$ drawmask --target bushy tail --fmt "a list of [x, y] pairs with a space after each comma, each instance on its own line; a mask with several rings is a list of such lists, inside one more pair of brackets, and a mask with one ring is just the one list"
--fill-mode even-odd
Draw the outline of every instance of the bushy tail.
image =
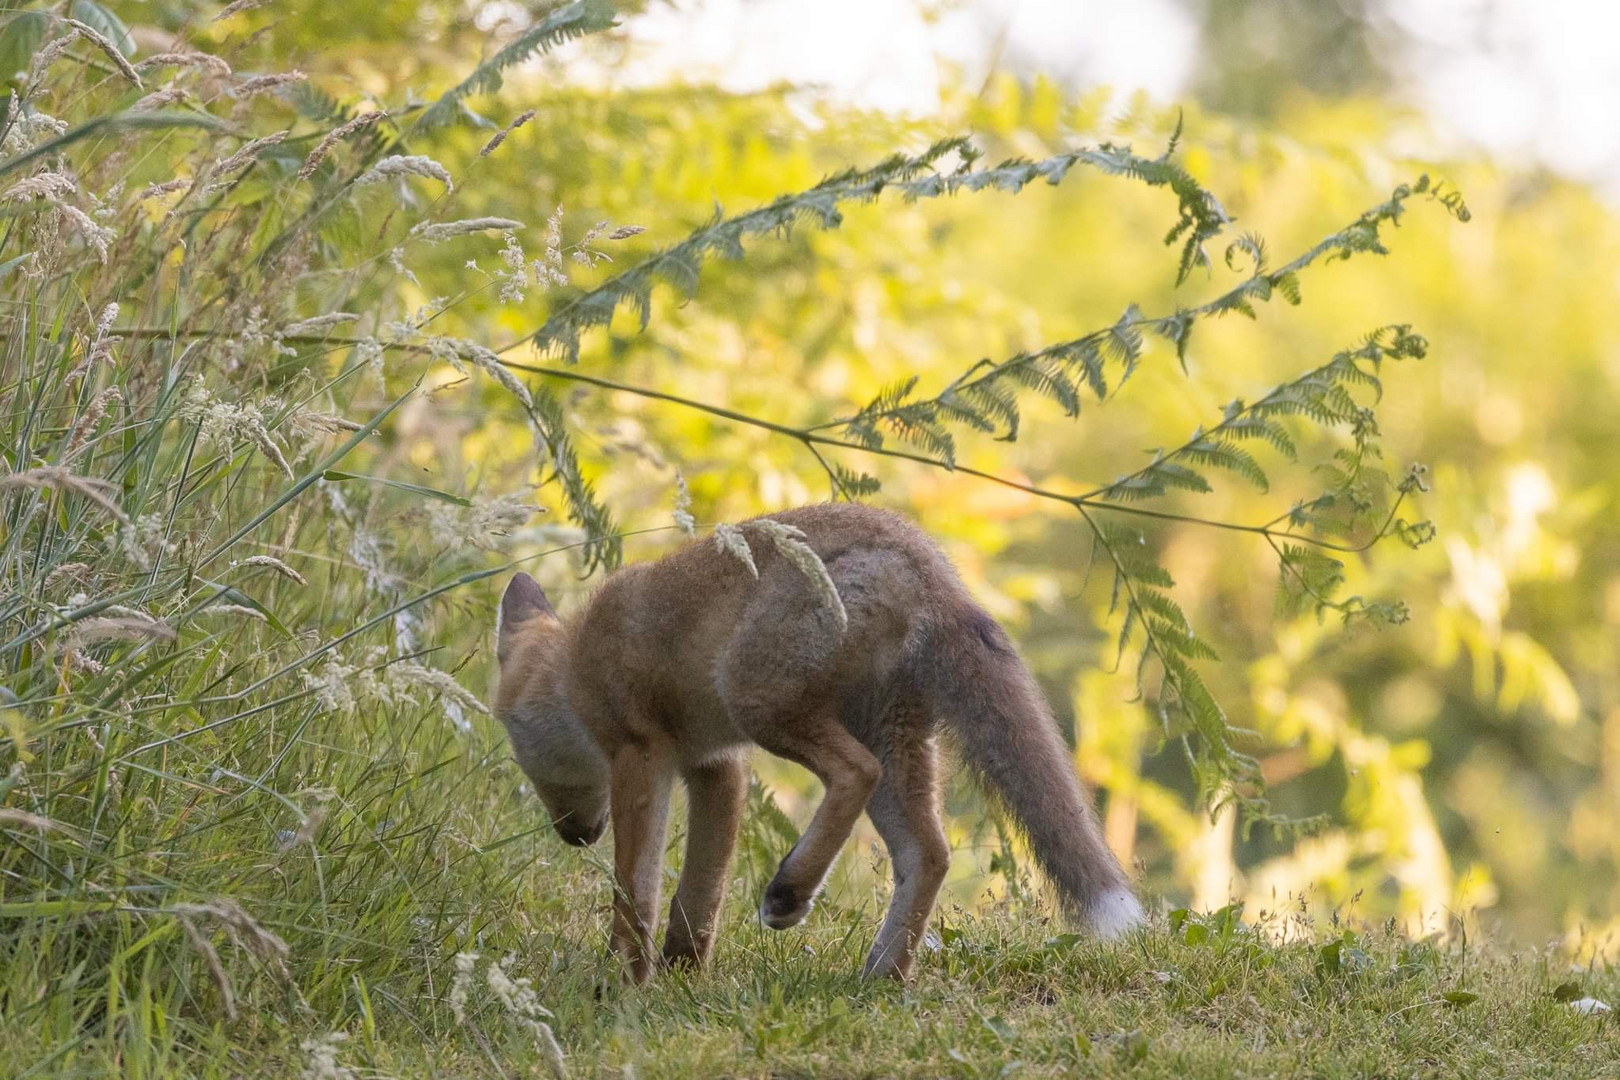
[[1115, 936], [1142, 922], [1142, 910], [1119, 863], [1103, 841], [1089, 797], [1080, 784], [1045, 697], [996, 621], [976, 607], [967, 607], [946, 625], [932, 627], [925, 662], [934, 685], [936, 708], [959, 741], [965, 761], [1011, 813], [1069, 913], [1106, 938]]

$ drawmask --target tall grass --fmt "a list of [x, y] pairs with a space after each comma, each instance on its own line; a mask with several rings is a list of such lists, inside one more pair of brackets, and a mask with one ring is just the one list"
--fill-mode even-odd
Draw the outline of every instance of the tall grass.
[[[402, 253], [418, 245], [481, 242], [485, 254], [516, 221], [455, 218], [451, 177], [428, 157], [400, 152], [413, 119], [350, 113], [306, 92], [297, 73], [243, 73], [188, 46], [134, 64], [108, 35], [117, 21], [91, 4], [101, 30], [46, 9], [11, 16], [6, 33], [37, 26], [39, 47], [0, 125], [0, 396], [3, 707], [0, 743], [0, 1076], [106, 1069], [130, 1076], [181, 1074], [210, 1059], [222, 1074], [296, 1071], [352, 1052], [327, 1034], [409, 1030], [426, 1046], [462, 1031], [477, 1043], [502, 1042], [503, 1069], [554, 1060], [536, 1024], [559, 992], [586, 993], [604, 971], [587, 944], [597, 931], [590, 868], [545, 871], [556, 850], [491, 727], [471, 724], [484, 687], [481, 646], [490, 558], [534, 517], [531, 468], [462, 491], [460, 460], [443, 462], [455, 491], [420, 483], [397, 430], [433, 439], [422, 378], [448, 361], [477, 374], [447, 395], [523, 392], [473, 348], [429, 336], [432, 315], [404, 309]], [[559, 220], [541, 266], [510, 261], [498, 277], [469, 274], [470, 288], [518, 288], [567, 273]], [[452, 1009], [457, 953], [487, 958]], [[567, 974], [531, 1000], [516, 981], [556, 966]], [[292, 1056], [277, 1063], [244, 1055], [251, 1045]], [[560, 559], [574, 539], [553, 529]]]

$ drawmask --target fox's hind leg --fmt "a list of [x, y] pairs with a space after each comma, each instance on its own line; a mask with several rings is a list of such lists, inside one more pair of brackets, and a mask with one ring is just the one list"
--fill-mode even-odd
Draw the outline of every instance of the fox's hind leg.
[[766, 890], [760, 910], [761, 921], [775, 930], [797, 925], [810, 910], [813, 900], [879, 781], [882, 770], [876, 758], [829, 713], [809, 712], [794, 716], [755, 717], [744, 729], [764, 749], [809, 768], [823, 783], [826, 793], [809, 826], [786, 856]]
[[808, 768], [825, 786], [825, 795], [809, 826], [783, 860], [759, 908], [762, 921], [772, 929], [784, 929], [802, 921], [878, 782], [882, 771], [877, 758], [841, 723], [837, 712], [839, 664], [870, 619], [862, 612], [867, 589], [849, 580], [853, 559], [831, 564], [850, 622], [843, 628], [798, 568], [780, 559], [761, 572], [759, 589], [717, 664], [716, 687], [735, 726], [748, 738], [769, 752]]
[[888, 912], [863, 969], [866, 977], [906, 978], [949, 866], [949, 846], [941, 820], [937, 778], [937, 748], [927, 729], [902, 727], [891, 734], [895, 741], [883, 759], [883, 777], [867, 805], [867, 814], [885, 842], [893, 869], [894, 887]]
[[710, 955], [724, 897], [728, 872], [747, 790], [748, 768], [745, 758], [726, 757], [691, 770], [684, 775], [688, 793], [688, 834], [681, 876], [671, 907], [663, 954], [666, 964], [701, 966]]

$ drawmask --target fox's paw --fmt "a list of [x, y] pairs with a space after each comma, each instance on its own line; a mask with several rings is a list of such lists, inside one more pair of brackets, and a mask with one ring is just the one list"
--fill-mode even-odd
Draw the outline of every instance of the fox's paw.
[[798, 889], [783, 881], [780, 872], [767, 888], [760, 909], [760, 920], [766, 927], [779, 930], [789, 928], [802, 922], [813, 906], [813, 893]]
[[700, 969], [707, 961], [713, 938], [707, 935], [696, 939], [689, 935], [677, 933], [672, 930], [666, 939], [662, 957], [662, 966], [666, 968], [693, 971]]

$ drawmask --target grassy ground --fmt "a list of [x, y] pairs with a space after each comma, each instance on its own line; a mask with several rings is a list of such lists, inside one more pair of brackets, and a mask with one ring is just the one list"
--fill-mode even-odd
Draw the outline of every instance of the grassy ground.
[[[882, 898], [876, 885], [845, 884], [797, 930], [772, 934], [747, 917], [768, 863], [746, 853], [714, 967], [693, 977], [670, 973], [641, 989], [622, 988], [605, 950], [607, 884], [600, 865], [542, 834], [458, 833], [453, 823], [381, 833], [359, 821], [323, 836], [319, 853], [215, 850], [214, 861], [257, 865], [254, 906], [289, 947], [285, 977], [221, 933], [216, 940], [237, 1016], [227, 1017], [220, 983], [170, 920], [141, 935], [127, 933], [130, 916], [107, 913], [9, 921], [0, 1074], [8, 1076], [551, 1076], [535, 1016], [550, 1025], [573, 1076], [1027, 1076], [1598, 1077], [1620, 1073], [1620, 1026], [1612, 1015], [1582, 1015], [1567, 998], [1620, 999], [1620, 971], [1572, 969], [1567, 954], [1412, 941], [1381, 931], [1312, 932], [1300, 911], [1250, 927], [1229, 911], [1190, 919], [1174, 913], [1124, 944], [1099, 945], [1051, 925], [1033, 903], [1012, 902], [977, 914], [952, 907], [941, 914], [939, 947], [923, 955], [911, 985], [864, 984], [855, 976]], [[489, 803], [508, 801], [512, 769], [488, 767]], [[531, 982], [539, 1009], [526, 1016], [524, 993], [490, 971]], [[458, 950], [469, 957], [462, 1018], [456, 1014]], [[760, 855], [767, 841], [756, 824], [748, 845]], [[66, 949], [82, 959], [66, 969], [54, 962]], [[333, 1070], [321, 1073], [323, 1038]]]
[[[371, 712], [279, 711], [270, 723], [233, 724], [140, 756], [138, 735], [99, 730], [104, 753], [78, 732], [87, 760], [133, 758], [102, 776], [69, 764], [50, 773], [52, 739], [23, 771], [57, 829], [6, 821], [0, 918], [0, 1076], [240, 1077], [551, 1076], [541, 1022], [555, 1035], [569, 1076], [1059, 1076], [1612, 1076], [1620, 1071], [1620, 1026], [1613, 1015], [1581, 1016], [1561, 996], [1620, 1001], [1620, 971], [1600, 966], [1574, 971], [1568, 953], [1406, 940], [1381, 930], [1319, 929], [1324, 912], [1161, 914], [1147, 932], [1107, 946], [1065, 932], [1028, 889], [978, 911], [948, 903], [936, 919], [940, 947], [923, 953], [911, 985], [863, 984], [856, 975], [887, 894], [881, 853], [847, 852], [832, 890], [801, 928], [773, 934], [750, 917], [793, 828], [761, 790], [751, 795], [723, 936], [712, 968], [692, 978], [670, 972], [643, 989], [624, 988], [606, 952], [609, 842], [581, 853], [552, 836], [490, 721], [458, 735], [431, 702]], [[671, 884], [684, 836], [670, 836]]]
[[[886, 896], [881, 858], [847, 853], [835, 887], [802, 927], [778, 934], [760, 928], [750, 914], [792, 827], [759, 790], [753, 794], [728, 910], [729, 926], [711, 969], [692, 978], [671, 972], [643, 989], [624, 988], [606, 951], [609, 850], [578, 852], [551, 836], [494, 731], [482, 724], [471, 738], [453, 734], [434, 708], [416, 708], [373, 726], [362, 715], [309, 717], [295, 740], [264, 727], [237, 734], [225, 759], [179, 742], [164, 767], [131, 771], [107, 818], [120, 816], [132, 850], [103, 866], [72, 846], [89, 838], [12, 832], [12, 857], [31, 853], [65, 875], [124, 883], [116, 901], [108, 888], [7, 889], [0, 924], [7, 959], [0, 974], [0, 1076], [304, 1076], [552, 1076], [540, 1021], [556, 1036], [571, 1076], [997, 1076], [1001, 1075], [1394, 1077], [1612, 1076], [1620, 1071], [1620, 1026], [1613, 1015], [1580, 1015], [1562, 996], [1620, 1001], [1620, 970], [1572, 968], [1568, 953], [1406, 940], [1381, 930], [1312, 929], [1322, 912], [1169, 914], [1132, 940], [1105, 946], [1065, 932], [1029, 892], [975, 912], [950, 904], [938, 915], [939, 947], [923, 954], [911, 985], [863, 984], [856, 974]], [[282, 798], [322, 810], [303, 823]], [[683, 836], [671, 835], [671, 878]]]

